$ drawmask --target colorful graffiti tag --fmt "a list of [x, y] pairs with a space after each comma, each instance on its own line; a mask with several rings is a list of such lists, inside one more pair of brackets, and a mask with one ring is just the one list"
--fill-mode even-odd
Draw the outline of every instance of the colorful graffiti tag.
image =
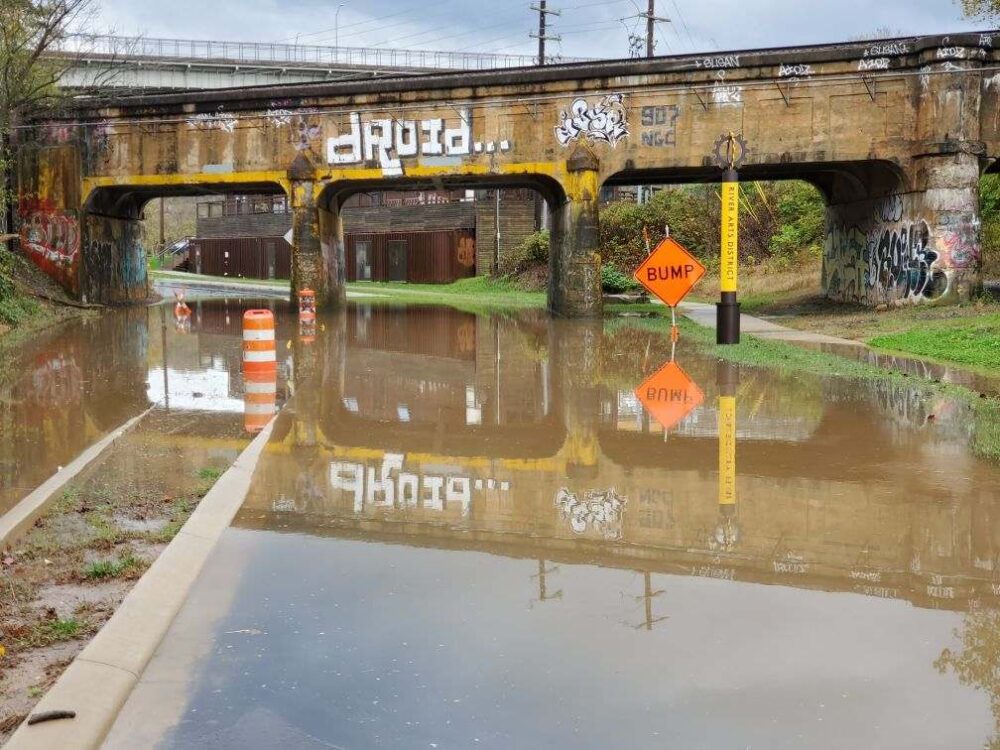
[[65, 211], [57, 209], [44, 201], [23, 200], [19, 212], [21, 220], [20, 236], [22, 249], [40, 268], [69, 290], [76, 291], [76, 268], [79, 260], [80, 246], [80, 232], [79, 221], [75, 211]]
[[[903, 198], [897, 194], [870, 204], [872, 208], [852, 224], [838, 221], [838, 207], [831, 208], [832, 219], [828, 228], [824, 256], [824, 280], [827, 293], [833, 299], [872, 305], [897, 304], [938, 298], [948, 291], [949, 281], [943, 262], [963, 253], [968, 244], [964, 238], [948, 238], [942, 231], [936, 244], [934, 234], [926, 221], [908, 215]], [[942, 257], [940, 242], [948, 246], [949, 240], [959, 251], [946, 259]]]

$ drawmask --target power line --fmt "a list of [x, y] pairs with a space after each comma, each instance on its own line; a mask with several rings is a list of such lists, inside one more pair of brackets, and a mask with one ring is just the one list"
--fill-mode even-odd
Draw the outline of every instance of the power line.
[[696, 47], [692, 35], [679, 6], [676, 0], [672, 0], [675, 11], [687, 37], [691, 48], [691, 52], [696, 52]]
[[[403, 15], [413, 15], [415, 12], [424, 13], [427, 9], [423, 7], [420, 11], [416, 11], [409, 9], [382, 16], [369, 18], [340, 26], [338, 29], [343, 30], [380, 22]], [[336, 27], [331, 27], [322, 30], [305, 33], [288, 37], [278, 41], [287, 41], [292, 39], [319, 36], [335, 31]]]

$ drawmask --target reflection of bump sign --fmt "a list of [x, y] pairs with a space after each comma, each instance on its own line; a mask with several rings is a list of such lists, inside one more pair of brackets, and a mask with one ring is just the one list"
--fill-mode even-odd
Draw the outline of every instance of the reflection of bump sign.
[[671, 429], [682, 421], [704, 402], [704, 394], [695, 382], [674, 362], [670, 362], [636, 388], [635, 394], [649, 414], [667, 430]]

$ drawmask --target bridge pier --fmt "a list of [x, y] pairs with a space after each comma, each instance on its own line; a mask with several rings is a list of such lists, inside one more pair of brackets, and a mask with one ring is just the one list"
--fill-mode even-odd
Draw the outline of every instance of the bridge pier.
[[291, 193], [292, 221], [292, 301], [296, 304], [299, 291], [309, 288], [315, 292], [317, 308], [334, 308], [342, 306], [346, 301], [345, 276], [343, 258], [343, 229], [337, 204], [333, 201], [325, 208], [320, 205], [321, 185], [310, 180], [293, 180]]
[[587, 152], [583, 158], [573, 157], [568, 162], [569, 172], [564, 188], [566, 197], [560, 204], [550, 207], [550, 279], [548, 293], [548, 306], [551, 313], [564, 317], [600, 317], [603, 312], [599, 223], [599, 192], [600, 180], [595, 159]]
[[98, 190], [89, 199], [80, 214], [80, 262], [78, 266], [80, 297], [89, 303], [113, 305], [140, 303], [150, 299], [146, 251], [141, 242], [140, 205], [135, 195], [120, 196], [105, 190]]

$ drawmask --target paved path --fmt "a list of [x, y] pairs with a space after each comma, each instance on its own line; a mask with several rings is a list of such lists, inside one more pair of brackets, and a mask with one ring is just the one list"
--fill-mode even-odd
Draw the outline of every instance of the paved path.
[[[794, 329], [748, 315], [741, 314], [741, 332], [765, 339], [778, 340], [797, 343], [831, 345], [867, 348], [865, 344], [858, 341]], [[716, 308], [714, 304], [691, 302], [683, 302], [679, 308], [681, 314], [702, 326], [716, 328]]]

